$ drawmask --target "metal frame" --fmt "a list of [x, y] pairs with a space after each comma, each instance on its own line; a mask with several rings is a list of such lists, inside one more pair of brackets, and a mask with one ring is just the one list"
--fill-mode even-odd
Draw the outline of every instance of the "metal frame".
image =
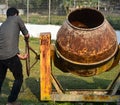
[[[120, 95], [117, 95], [118, 90], [120, 86], [120, 71], [117, 75], [110, 85], [109, 85], [107, 89], [102, 90], [94, 89], [90, 89], [84, 90], [86, 89], [78, 90], [73, 90], [65, 91], [62, 87], [58, 80], [55, 77], [52, 72], [52, 64], [51, 64], [53, 57], [52, 59], [55, 49], [54, 51], [54, 46], [51, 45], [51, 33], [41, 33], [40, 36], [40, 100], [43, 101], [69, 101], [88, 102], [119, 102], [120, 100]], [[52, 89], [52, 84], [53, 84], [56, 90], [54, 92]], [[116, 69], [120, 70], [120, 64], [119, 66], [118, 64]]]

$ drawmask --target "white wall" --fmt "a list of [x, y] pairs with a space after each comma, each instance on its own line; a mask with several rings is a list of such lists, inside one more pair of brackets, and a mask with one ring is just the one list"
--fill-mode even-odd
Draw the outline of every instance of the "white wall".
[[51, 39], [56, 39], [56, 36], [58, 31], [60, 27], [61, 26], [55, 25], [42, 25], [30, 24], [26, 24], [26, 26], [29, 32], [31, 37], [39, 37], [40, 35], [40, 33], [46, 32], [50, 32], [51, 34]]

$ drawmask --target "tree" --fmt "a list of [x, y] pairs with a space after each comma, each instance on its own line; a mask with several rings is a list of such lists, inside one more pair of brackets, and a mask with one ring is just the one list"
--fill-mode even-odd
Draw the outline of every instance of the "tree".
[[0, 4], [4, 4], [5, 2], [5, 0], [0, 0]]

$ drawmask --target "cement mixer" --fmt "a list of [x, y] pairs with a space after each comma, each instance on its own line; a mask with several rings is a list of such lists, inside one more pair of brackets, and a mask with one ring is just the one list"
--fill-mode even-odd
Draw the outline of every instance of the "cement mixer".
[[56, 45], [56, 51], [60, 58], [64, 60], [62, 60], [64, 66], [66, 71], [75, 73], [81, 76], [90, 76], [95, 75], [108, 70], [112, 65], [114, 61], [114, 57], [118, 49], [117, 37], [116, 36], [115, 32], [111, 26], [100, 12], [93, 9], [90, 9], [86, 8], [84, 9], [79, 9], [74, 11], [69, 14], [68, 18], [64, 23], [58, 32], [57, 36]]
[[[117, 101], [120, 99], [120, 95], [116, 95], [117, 92], [119, 87], [120, 81], [120, 73], [118, 73], [118, 74], [112, 82], [107, 90], [97, 91], [97, 93], [102, 93], [101, 95], [95, 94], [97, 90], [88, 90], [80, 91], [80, 93], [91, 93], [89, 94], [81, 94], [80, 95], [78, 91], [72, 91], [66, 92], [62, 87], [59, 82], [55, 77], [52, 72], [51, 62], [53, 61], [54, 65], [60, 70], [64, 72], [69, 72], [75, 74], [79, 76], [85, 76], [85, 77], [97, 75], [101, 73], [103, 73], [109, 70], [110, 70], [117, 65], [118, 65], [120, 57], [120, 49], [117, 41], [117, 37], [114, 30], [105, 18], [101, 12], [95, 9], [89, 8], [80, 8], [82, 9], [77, 9], [71, 12], [63, 23], [57, 34], [57, 38], [55, 42], [55, 45], [51, 44], [51, 33], [41, 33], [40, 36], [40, 77], [41, 91], [40, 96], [41, 94], [41, 100], [45, 100], [66, 101], [94, 101], [92, 102], [99, 101], [104, 102]], [[52, 92], [52, 84], [53, 84], [57, 92]], [[74, 93], [74, 99], [72, 96]]]

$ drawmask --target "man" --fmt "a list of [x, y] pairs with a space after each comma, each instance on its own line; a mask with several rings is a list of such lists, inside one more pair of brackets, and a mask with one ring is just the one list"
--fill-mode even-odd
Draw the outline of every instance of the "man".
[[[0, 28], [0, 92], [4, 80], [6, 76], [7, 70], [9, 69], [12, 73], [14, 77], [15, 80], [14, 81], [13, 86], [10, 93], [8, 97], [8, 101], [6, 105], [21, 105], [21, 104], [16, 102], [17, 98], [21, 88], [23, 80], [22, 65], [20, 59], [21, 57], [19, 53], [19, 38], [20, 30], [24, 36], [25, 40], [28, 40], [29, 38], [28, 30], [26, 28], [23, 22], [19, 16], [19, 12], [16, 8], [12, 7], [8, 9], [6, 13], [7, 17], [6, 21], [4, 22], [3, 23]], [[22, 57], [22, 59], [26, 59], [27, 57], [27, 55], [26, 55]]]

